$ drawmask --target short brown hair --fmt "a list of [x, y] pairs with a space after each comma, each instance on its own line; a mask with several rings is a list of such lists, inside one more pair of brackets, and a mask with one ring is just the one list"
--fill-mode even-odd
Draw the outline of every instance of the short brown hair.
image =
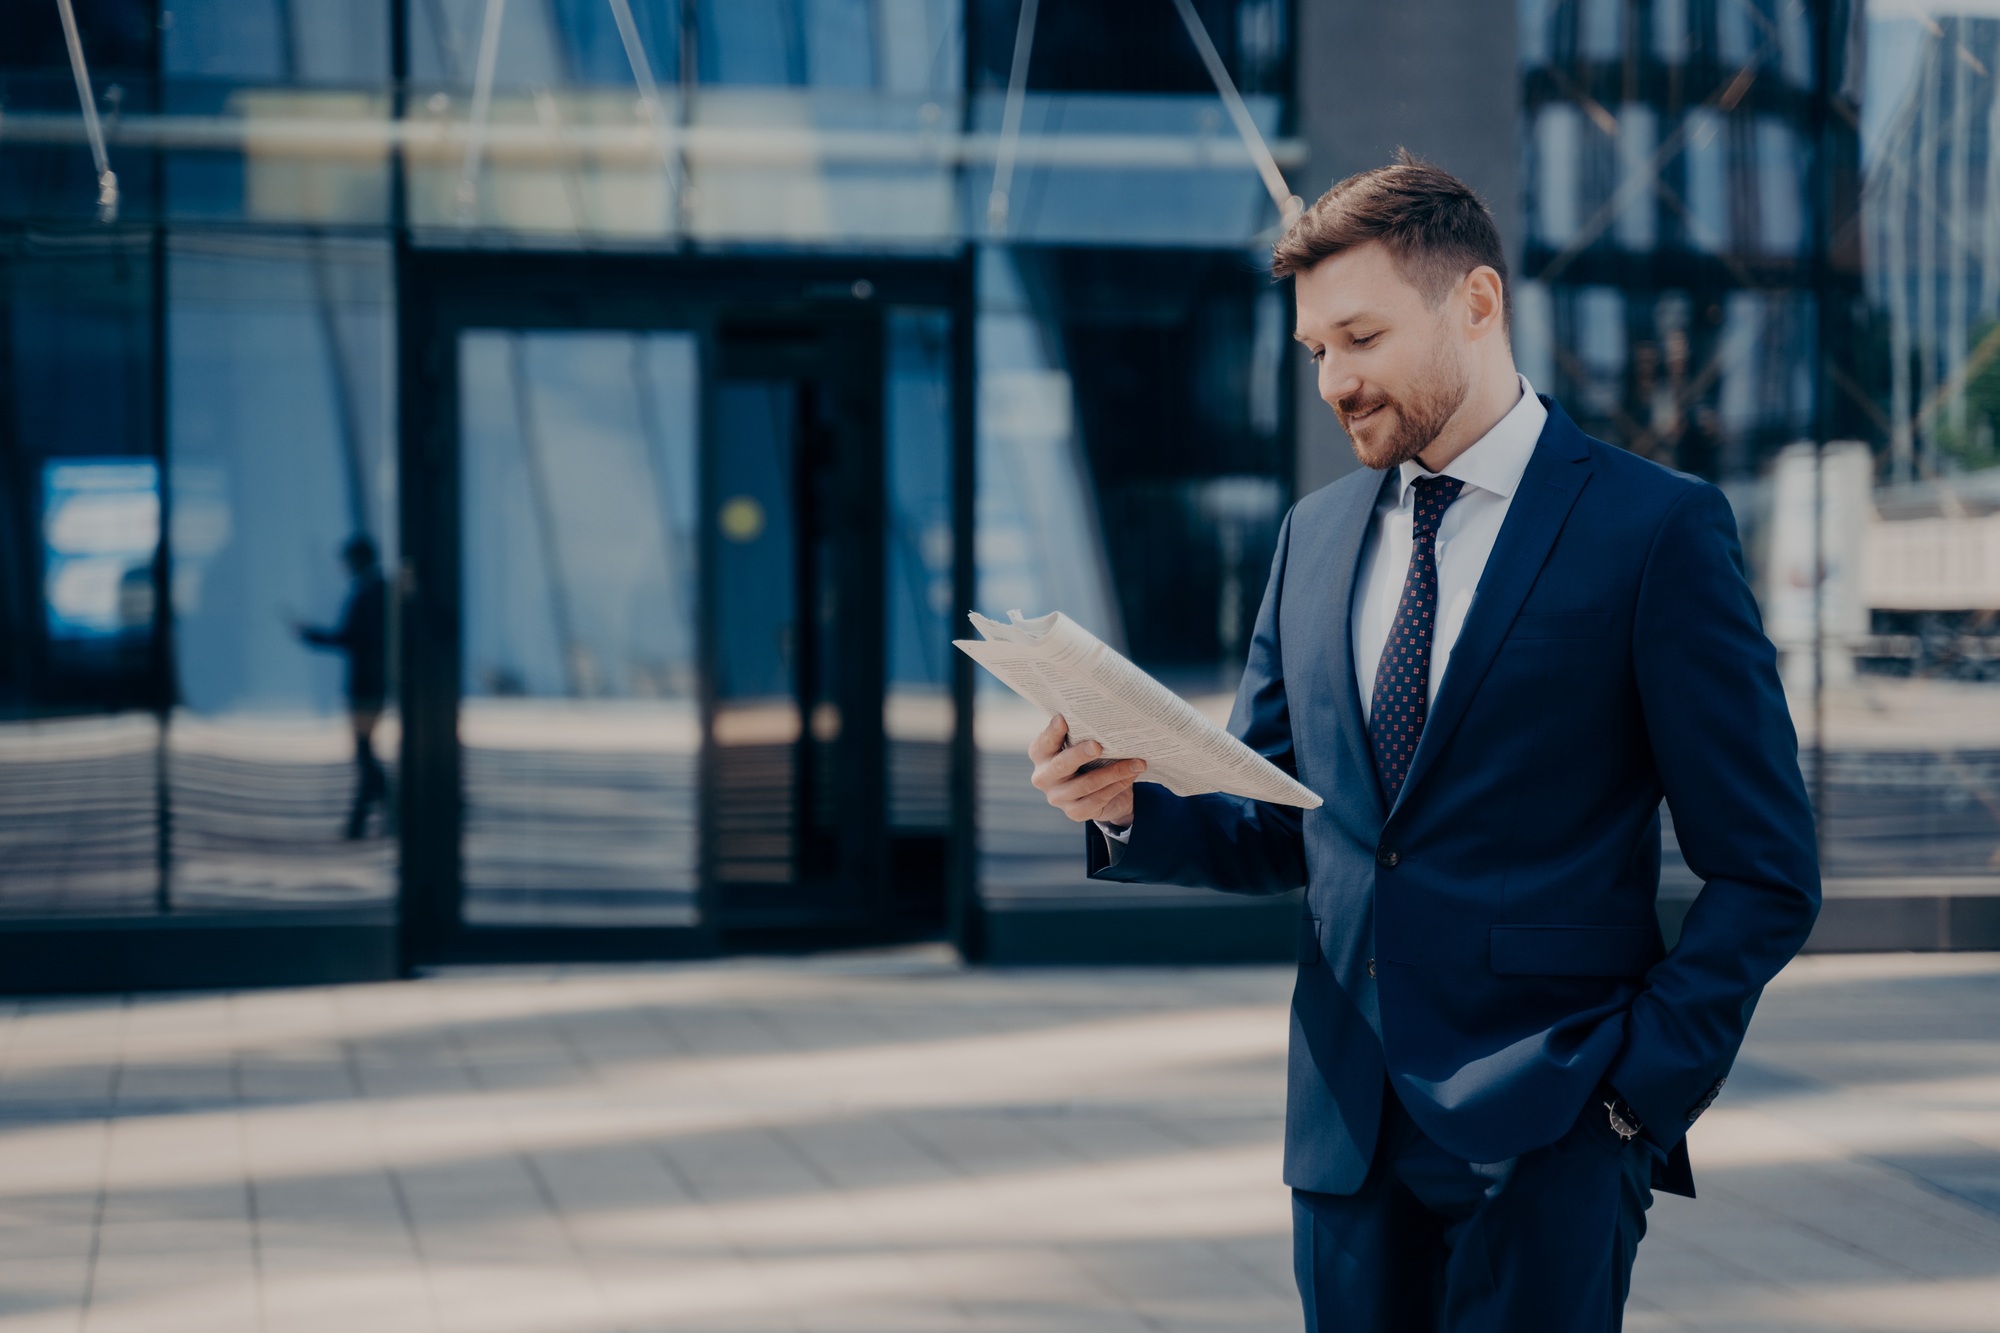
[[1277, 278], [1303, 273], [1327, 258], [1371, 242], [1381, 241], [1433, 308], [1473, 267], [1490, 266], [1500, 275], [1503, 288], [1503, 318], [1511, 325], [1511, 285], [1499, 233], [1489, 210], [1467, 184], [1400, 148], [1394, 163], [1347, 177], [1334, 185], [1295, 220], [1273, 247], [1272, 272]]

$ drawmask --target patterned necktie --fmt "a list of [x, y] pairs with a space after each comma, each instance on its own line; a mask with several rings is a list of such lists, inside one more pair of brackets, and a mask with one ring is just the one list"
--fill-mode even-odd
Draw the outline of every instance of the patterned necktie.
[[1379, 662], [1372, 690], [1368, 729], [1378, 777], [1387, 804], [1393, 806], [1405, 780], [1424, 727], [1428, 709], [1430, 662], [1438, 599], [1436, 535], [1444, 513], [1460, 493], [1464, 482], [1453, 477], [1431, 476], [1414, 480], [1414, 521], [1411, 559], [1393, 626]]

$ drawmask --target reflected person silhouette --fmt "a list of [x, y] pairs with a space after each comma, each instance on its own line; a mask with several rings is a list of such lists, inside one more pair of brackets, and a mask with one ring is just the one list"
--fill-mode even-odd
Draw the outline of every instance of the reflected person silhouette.
[[295, 622], [293, 629], [306, 644], [342, 653], [347, 658], [346, 687], [355, 747], [356, 787], [344, 836], [353, 841], [365, 836], [370, 808], [387, 803], [387, 778], [374, 750], [373, 735], [386, 701], [386, 588], [375, 543], [365, 535], [356, 535], [345, 544], [340, 555], [350, 571], [350, 584], [337, 624], [325, 629]]

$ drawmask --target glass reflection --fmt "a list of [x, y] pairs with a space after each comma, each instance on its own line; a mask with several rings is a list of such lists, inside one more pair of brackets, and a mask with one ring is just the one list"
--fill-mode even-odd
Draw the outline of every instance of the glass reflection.
[[[1046, 247], [987, 248], [980, 259], [978, 609], [988, 614], [1062, 608], [1220, 721], [1228, 712], [1290, 488], [1290, 451], [1284, 435], [1284, 359], [1289, 341], [1285, 305], [1238, 251], [1106, 251]], [[1026, 747], [1048, 719], [980, 672], [976, 704], [981, 895], [994, 911], [1083, 902], [1125, 906], [1200, 901], [1199, 892], [1165, 887], [1112, 892], [1086, 879], [1077, 854], [1075, 827], [1029, 786]], [[1130, 354], [1135, 345], [1148, 349], [1142, 373]]]
[[955, 542], [951, 518], [952, 432], [949, 311], [894, 308], [886, 321], [885, 465], [889, 505], [886, 563], [888, 693], [883, 711], [888, 750], [888, 814], [892, 829], [943, 833], [950, 825], [949, 745], [954, 729], [950, 649], [956, 619], [951, 576]]
[[161, 759], [158, 566], [162, 480], [149, 388], [155, 347], [148, 304], [154, 279], [150, 247], [140, 236], [101, 228], [77, 237], [16, 235], [0, 238], [0, 914], [147, 913], [156, 909], [161, 885]]
[[1613, 23], [1611, 7], [1588, 0], [1522, 0], [1526, 194], [1531, 222], [1517, 326], [1523, 361], [1596, 435], [1717, 481], [1731, 498], [1802, 741], [1802, 760], [1818, 804], [1831, 897], [1988, 893], [2000, 868], [2000, 592], [1998, 546], [2000, 384], [2000, 210], [1994, 69], [2000, 58], [2000, 20], [1968, 7], [1818, 7], [1754, 0], [1710, 6], [1655, 0], [1648, 24]]
[[463, 539], [463, 678], [458, 728], [463, 760], [463, 878], [465, 919], [472, 924], [684, 924], [694, 920], [699, 861], [697, 783], [700, 731], [696, 690], [696, 464], [699, 414], [695, 339], [690, 333], [471, 331], [459, 341]]
[[[395, 488], [388, 362], [392, 317], [387, 246], [373, 243], [183, 236], [172, 246], [169, 274], [170, 495], [175, 664], [180, 696], [168, 734], [172, 901], [176, 909], [385, 904], [394, 892], [396, 851], [388, 788], [401, 730], [386, 672], [388, 617], [379, 558], [393, 562]], [[311, 652], [296, 636], [302, 623], [341, 641], [339, 653]], [[357, 568], [342, 553], [365, 545], [378, 558]]]
[[[801, 386], [793, 379], [727, 379], [717, 384], [717, 515], [716, 590], [719, 617], [716, 667], [715, 766], [716, 814], [714, 874], [720, 884], [792, 884], [807, 868], [801, 847], [801, 813], [810, 814], [817, 770], [799, 762], [804, 719], [799, 695], [816, 693], [817, 625], [801, 625], [801, 565], [822, 567], [817, 550], [802, 552], [797, 500], [802, 481], [799, 453]], [[838, 710], [812, 718], [823, 742], [838, 738]]]
[[159, 801], [160, 727], [150, 714], [124, 714], [0, 721], [0, 915], [148, 913], [155, 909], [160, 879]]

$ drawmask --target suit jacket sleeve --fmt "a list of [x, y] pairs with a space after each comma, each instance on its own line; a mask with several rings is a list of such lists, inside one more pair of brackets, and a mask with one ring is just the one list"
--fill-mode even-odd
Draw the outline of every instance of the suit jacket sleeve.
[[1630, 1012], [1625, 1043], [1607, 1078], [1645, 1121], [1648, 1137], [1672, 1147], [1706, 1106], [1734, 1061], [1761, 990], [1803, 945], [1819, 909], [1820, 887], [1813, 817], [1797, 760], [1797, 742], [1770, 645], [1743, 574], [1735, 521], [1724, 495], [1705, 483], [1691, 488], [1669, 512], [1656, 534], [1640, 589], [1633, 633], [1636, 673], [1646, 729], [1683, 853], [1703, 886], [1673, 950], [1651, 970]]
[[[1114, 854], [1101, 830], [1086, 826], [1088, 871], [1093, 878], [1123, 882], [1180, 884], [1248, 894], [1275, 894], [1306, 884], [1301, 810], [1218, 793], [1182, 798], [1156, 783], [1140, 782], [1134, 787], [1134, 815], [1129, 842]], [[1279, 642], [1279, 617], [1291, 523], [1289, 513], [1280, 529], [1270, 577], [1259, 612], [1228, 730], [1285, 772], [1297, 776]]]

